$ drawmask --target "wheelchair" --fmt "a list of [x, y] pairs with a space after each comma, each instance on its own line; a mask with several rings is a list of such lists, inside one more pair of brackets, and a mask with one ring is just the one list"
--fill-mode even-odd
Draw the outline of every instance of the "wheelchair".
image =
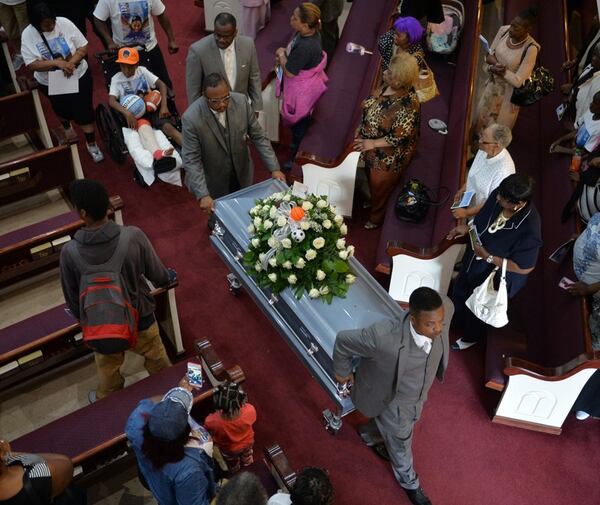
[[[126, 121], [122, 114], [114, 110], [107, 104], [99, 104], [95, 110], [95, 120], [98, 132], [110, 157], [118, 164], [123, 164], [129, 152], [122, 133], [122, 128], [127, 126]], [[93, 55], [100, 65], [105, 80], [105, 84], [108, 92], [112, 77], [121, 70], [117, 62], [117, 51], [102, 51]], [[177, 109], [173, 90], [168, 89], [167, 104], [171, 117], [171, 123], [181, 132], [181, 117]], [[151, 70], [145, 47], [136, 45], [140, 58], [139, 64]], [[139, 178], [135, 176], [136, 182], [140, 182]]]

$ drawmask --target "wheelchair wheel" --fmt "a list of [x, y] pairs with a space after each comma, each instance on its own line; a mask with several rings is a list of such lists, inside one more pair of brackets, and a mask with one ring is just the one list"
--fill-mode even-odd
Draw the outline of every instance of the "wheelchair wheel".
[[123, 138], [121, 127], [111, 110], [106, 107], [102, 104], [97, 106], [95, 113], [98, 131], [107, 151], [112, 159], [119, 164], [124, 164], [128, 150]]

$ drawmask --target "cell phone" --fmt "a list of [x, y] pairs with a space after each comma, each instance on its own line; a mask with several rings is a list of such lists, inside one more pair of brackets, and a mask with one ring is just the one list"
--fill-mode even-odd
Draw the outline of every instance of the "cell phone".
[[471, 225], [468, 232], [471, 244], [471, 246], [473, 250], [475, 249], [475, 245], [481, 245], [481, 241], [479, 237], [475, 226]]
[[202, 388], [203, 385], [202, 368], [201, 364], [197, 363], [189, 362], [187, 364], [187, 378], [190, 385], [195, 388]]
[[459, 208], [464, 208], [469, 207], [473, 198], [476, 192], [472, 191], [467, 191], [463, 193], [462, 198], [451, 206], [451, 210], [453, 210]]
[[566, 277], [562, 277], [560, 281], [559, 282], [559, 287], [566, 290], [570, 285], [575, 284], [575, 281], [572, 280]]

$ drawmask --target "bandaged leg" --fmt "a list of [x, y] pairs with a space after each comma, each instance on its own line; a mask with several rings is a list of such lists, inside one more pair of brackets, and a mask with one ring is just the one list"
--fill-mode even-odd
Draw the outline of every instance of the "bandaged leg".
[[145, 119], [139, 119], [137, 129], [142, 147], [152, 153], [154, 159], [153, 166], [156, 173], [160, 173], [169, 171], [175, 168], [176, 160], [170, 155], [174, 152], [172, 147], [165, 150], [161, 150], [157, 142], [154, 131], [149, 121]]

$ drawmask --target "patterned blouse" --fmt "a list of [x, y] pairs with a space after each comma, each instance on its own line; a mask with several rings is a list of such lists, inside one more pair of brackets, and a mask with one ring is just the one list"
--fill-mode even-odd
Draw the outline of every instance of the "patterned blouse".
[[[395, 52], [395, 48], [394, 39], [395, 31], [393, 28], [379, 37], [378, 44], [379, 50], [382, 57], [382, 70], [387, 70], [388, 67]], [[422, 46], [420, 42], [413, 43], [406, 50], [407, 52], [416, 58], [420, 69], [426, 68], [425, 59], [425, 54]]]
[[410, 91], [400, 90], [393, 95], [383, 95], [384, 87], [362, 102], [362, 117], [359, 129], [359, 136], [366, 139], [373, 139], [384, 138], [391, 146], [372, 149], [362, 154], [366, 167], [373, 169], [397, 172], [403, 170], [409, 163], [417, 147], [420, 119], [420, 103], [413, 87]]

